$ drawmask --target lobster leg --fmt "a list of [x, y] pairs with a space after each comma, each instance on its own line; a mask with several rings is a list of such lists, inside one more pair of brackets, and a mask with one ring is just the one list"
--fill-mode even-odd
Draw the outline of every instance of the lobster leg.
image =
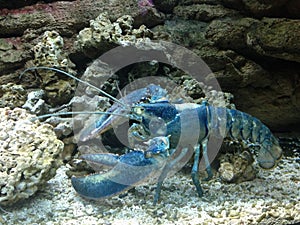
[[206, 139], [208, 138], [204, 139], [204, 141], [202, 141], [201, 145], [203, 153], [204, 161], [205, 161], [206, 171], [208, 176], [202, 180], [206, 181], [210, 180], [213, 176], [212, 170], [211, 167], [207, 153], [207, 147], [208, 139]]
[[[161, 189], [164, 179], [166, 178], [171, 169], [175, 166], [184, 158], [187, 153], [188, 155], [189, 149], [187, 148], [180, 148], [178, 151], [180, 152], [178, 156], [175, 158], [170, 158], [164, 167], [158, 179], [158, 181], [154, 198], [153, 205], [156, 205], [160, 197]], [[173, 156], [176, 151], [174, 151], [170, 154]]]
[[197, 191], [199, 197], [202, 197], [203, 195], [203, 190], [200, 184], [199, 177], [199, 166], [200, 150], [200, 146], [198, 145], [197, 144], [194, 148], [195, 155], [194, 156], [194, 163], [192, 169], [191, 175], [192, 179]]
[[156, 204], [158, 201], [160, 197], [161, 189], [163, 182], [163, 180], [162, 180], [158, 182], [157, 185], [154, 197], [153, 204], [153, 205], [157, 205]]

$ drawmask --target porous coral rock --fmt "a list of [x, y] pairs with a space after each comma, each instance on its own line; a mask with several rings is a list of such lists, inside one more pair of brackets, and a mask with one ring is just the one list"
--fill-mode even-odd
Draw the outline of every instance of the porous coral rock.
[[190, 96], [194, 99], [193, 102], [197, 103], [201, 103], [205, 101], [210, 105], [217, 107], [226, 107], [231, 109], [235, 109], [235, 105], [232, 103], [234, 96], [230, 93], [221, 91], [213, 90], [211, 86], [208, 86], [203, 83], [198, 81], [194, 79], [189, 79], [185, 78], [183, 82], [183, 86], [189, 96]]
[[22, 85], [17, 85], [12, 83], [8, 83], [6, 84], [0, 85], [0, 107], [17, 107], [22, 105], [25, 101], [25, 93], [26, 93]]
[[169, 77], [173, 77], [174, 79], [179, 85], [172, 90], [170, 96], [169, 95], [170, 100], [176, 102], [179, 98], [185, 102], [191, 102], [201, 104], [205, 102], [209, 105], [216, 107], [224, 107], [232, 109], [236, 108], [233, 102], [234, 97], [231, 93], [225, 92], [221, 90], [214, 90], [212, 86], [209, 86], [201, 82], [196, 79], [184, 74], [180, 71], [176, 71], [168, 74]]
[[45, 96], [45, 92], [41, 89], [30, 92], [28, 95], [25, 104], [21, 107], [28, 110], [32, 113], [39, 115], [44, 113], [48, 111], [48, 107], [49, 107], [45, 102], [45, 100], [43, 99]]
[[63, 39], [59, 34], [58, 32], [54, 31], [46, 31], [43, 35], [41, 41], [36, 45], [33, 48], [35, 60], [34, 61], [36, 65], [60, 66], [64, 66], [65, 64], [65, 60], [66, 56], [64, 56], [62, 49], [64, 45]]
[[227, 153], [225, 155], [221, 155], [219, 159], [220, 161], [220, 166], [218, 170], [220, 177], [223, 181], [232, 183], [233, 182], [237, 183], [245, 181], [252, 180], [256, 177], [256, 172], [252, 164], [253, 164], [254, 160], [253, 157], [249, 151], [245, 150], [239, 154]]
[[[70, 60], [63, 50], [64, 44], [63, 39], [58, 32], [54, 31], [46, 31], [42, 36], [41, 41], [33, 48], [34, 56], [33, 64], [36, 66], [46, 66], [60, 68], [70, 73], [75, 73], [72, 69], [74, 65]], [[46, 92], [46, 95], [49, 102], [54, 105], [58, 104], [62, 104], [71, 99], [71, 95], [74, 90], [75, 82], [74, 80], [63, 75], [57, 76], [56, 72], [52, 71], [44, 70], [38, 70], [39, 75], [41, 76], [42, 84]]]
[[25, 199], [33, 195], [38, 190], [51, 178], [55, 175], [57, 169], [60, 164], [60, 160], [58, 158], [63, 149], [63, 143], [57, 139], [54, 132], [49, 124], [41, 124], [37, 121], [32, 122], [33, 115], [28, 114], [25, 109], [15, 108], [13, 111], [8, 108], [0, 108], [0, 124], [2, 128], [0, 132], [0, 205], [9, 205], [14, 203], [21, 199]]
[[75, 43], [75, 48], [79, 51], [83, 51], [87, 57], [94, 58], [100, 55], [104, 52], [110, 49], [119, 45], [125, 45], [128, 43], [132, 43], [136, 42], [138, 38], [152, 38], [153, 34], [146, 26], [142, 25], [137, 29], [133, 28], [134, 19], [129, 15], [125, 15], [119, 18], [114, 22], [108, 19], [109, 17], [106, 13], [102, 13], [94, 20], [90, 20], [90, 28], [85, 28], [79, 32], [79, 34]]

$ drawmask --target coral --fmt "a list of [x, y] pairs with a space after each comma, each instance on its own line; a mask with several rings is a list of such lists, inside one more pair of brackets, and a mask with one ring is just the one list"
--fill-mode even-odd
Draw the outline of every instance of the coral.
[[0, 85], [0, 107], [11, 107], [11, 108], [20, 106], [24, 104], [25, 100], [25, 93], [26, 93], [22, 85], [16, 85], [12, 83], [10, 83], [6, 84]]
[[252, 165], [254, 161], [252, 154], [248, 151], [246, 150], [239, 154], [226, 153], [225, 155], [221, 155], [219, 159], [220, 161], [220, 166], [218, 170], [220, 177], [223, 181], [232, 183], [233, 182], [237, 183], [245, 181], [252, 180], [256, 177], [256, 173]]
[[90, 28], [85, 28], [79, 32], [79, 34], [75, 43], [75, 48], [79, 51], [83, 51], [86, 56], [93, 58], [110, 49], [119, 45], [127, 45], [128, 43], [132, 43], [137, 42], [139, 38], [152, 38], [153, 34], [146, 26], [142, 25], [138, 29], [134, 29], [133, 26], [134, 19], [129, 15], [125, 15], [119, 18], [115, 22], [111, 22], [111, 21], [106, 13], [102, 13], [94, 20], [90, 20]]
[[[68, 56], [64, 53], [63, 48], [64, 44], [63, 39], [58, 32], [54, 31], [46, 31], [42, 36], [41, 41], [37, 45], [33, 47], [34, 57], [33, 64], [37, 66], [43, 66], [56, 67], [65, 70], [70, 73], [75, 73], [71, 68], [75, 65], [69, 60]], [[52, 71], [43, 71], [39, 70], [38, 72], [41, 77], [43, 87], [46, 92], [47, 99], [51, 105], [55, 105], [64, 103], [70, 99], [73, 92], [74, 91], [75, 81], [62, 75], [57, 76], [56, 72]]]
[[58, 32], [54, 31], [46, 31], [42, 36], [42, 40], [36, 45], [33, 47], [34, 55], [34, 64], [38, 66], [40, 65], [47, 66], [65, 67], [72, 66], [72, 64], [64, 53], [63, 50], [64, 43], [63, 39], [59, 34]]
[[230, 93], [220, 91], [212, 90], [212, 87], [205, 85], [205, 84], [194, 79], [190, 79], [184, 78], [185, 79], [183, 82], [183, 86], [188, 95], [192, 97], [194, 102], [197, 103], [201, 103], [205, 101], [210, 105], [212, 105], [218, 107], [225, 107], [233, 109], [235, 109], [235, 105], [232, 103], [233, 99], [233, 95]]
[[28, 95], [25, 104], [21, 107], [28, 110], [32, 113], [39, 115], [44, 113], [49, 110], [48, 109], [49, 106], [47, 105], [43, 99], [45, 96], [45, 92], [41, 89], [30, 92]]
[[38, 190], [51, 178], [55, 175], [57, 169], [60, 164], [59, 155], [63, 149], [63, 143], [57, 139], [50, 125], [48, 124], [41, 124], [37, 121], [31, 123], [33, 116], [27, 113], [25, 109], [15, 108], [13, 111], [8, 108], [0, 108], [0, 123], [2, 128], [0, 132], [0, 205], [9, 205], [14, 203], [21, 199], [25, 199], [33, 195]]
[[170, 91], [170, 97], [169, 95], [171, 101], [175, 102], [181, 99], [185, 102], [191, 102], [199, 104], [206, 102], [210, 105], [217, 107], [224, 107], [232, 109], [236, 108], [233, 102], [234, 97], [233, 94], [219, 90], [214, 90], [212, 86], [209, 86], [193, 78], [186, 74], [183, 74], [182, 71], [177, 70], [172, 72], [167, 72], [167, 77], [172, 77], [175, 81], [179, 85]]

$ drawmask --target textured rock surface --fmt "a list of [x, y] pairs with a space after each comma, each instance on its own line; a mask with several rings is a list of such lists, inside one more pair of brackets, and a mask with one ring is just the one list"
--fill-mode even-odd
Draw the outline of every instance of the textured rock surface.
[[254, 161], [253, 157], [249, 151], [243, 151], [242, 153], [238, 154], [227, 153], [223, 155], [221, 155], [219, 159], [220, 161], [220, 166], [218, 170], [221, 179], [226, 182], [237, 183], [245, 181], [253, 180], [256, 176], [256, 172], [252, 164], [253, 164]]
[[[279, 131], [290, 131], [299, 130], [300, 121], [299, 110], [300, 106], [299, 93], [300, 87], [299, 40], [298, 42], [300, 21], [288, 9], [288, 5], [293, 2], [281, 1], [260, 1], [228, 0], [220, 1], [198, 0], [183, 0], [175, 7], [173, 12], [178, 17], [166, 22], [163, 27], [159, 29], [169, 33], [172, 41], [190, 48], [205, 60], [213, 71], [218, 79], [223, 90], [232, 93], [235, 97], [235, 103], [237, 108], [259, 118], [274, 130]], [[272, 18], [260, 18], [263, 16], [272, 16]], [[285, 17], [287, 18], [274, 18], [275, 16]]]
[[[20, 44], [20, 38], [1, 38], [1, 35], [0, 38], [0, 74], [3, 74], [3, 72], [11, 71], [11, 70], [19, 67], [23, 65], [26, 60], [30, 59], [28, 52], [25, 52], [22, 44]], [[2, 82], [0, 83], [4, 83], [6, 82]]]
[[[82, 28], [88, 24], [89, 20], [96, 18], [101, 12], [108, 12], [110, 19], [114, 20], [122, 15], [129, 14], [134, 17], [138, 17], [140, 13], [140, 10], [137, 4], [136, 0], [116, 1], [104, 0], [87, 0], [83, 2], [79, 0], [74, 1], [61, 1], [50, 3], [43, 3], [30, 5], [19, 9], [14, 9], [10, 10], [6, 9], [0, 9], [0, 18], [5, 18], [5, 20], [0, 20], [0, 28], [2, 32], [2, 35], [10, 36], [17, 35], [22, 35], [24, 31], [28, 29], [33, 30], [39, 30], [43, 32], [47, 30], [58, 29], [60, 33], [67, 34], [71, 34]], [[158, 21], [161, 21], [160, 15], [150, 11], [148, 14], [138, 18], [140, 24], [144, 23], [150, 26], [156, 25]]]
[[0, 107], [9, 107], [13, 108], [15, 107], [19, 107], [23, 105], [25, 101], [25, 94], [26, 92], [22, 85], [16, 85], [12, 83], [10, 83], [6, 84], [0, 85]]
[[300, 45], [299, 41], [300, 31], [300, 22], [299, 20], [264, 18], [256, 28], [247, 33], [247, 45], [252, 49], [259, 55], [265, 56], [282, 59], [287, 61], [291, 61], [300, 62]]
[[95, 58], [105, 52], [119, 45], [126, 45], [126, 43], [134, 43], [138, 41], [138, 39], [147, 37], [149, 38], [153, 37], [153, 33], [144, 25], [140, 26], [138, 29], [134, 29], [133, 26], [134, 19], [129, 15], [125, 15], [119, 18], [115, 22], [111, 22], [107, 13], [103, 13], [98, 16], [95, 20], [90, 20], [90, 28], [86, 28], [80, 31], [75, 44], [75, 49], [82, 52], [87, 56], [91, 58]]
[[[142, 24], [159, 32], [154, 38], [164, 38], [191, 49], [205, 60], [216, 75], [223, 90], [234, 94], [236, 107], [259, 118], [274, 130], [279, 131], [292, 131], [300, 128], [299, 101], [300, 66], [299, 61], [299, 17], [300, 4], [298, 0], [174, 0], [153, 1], [154, 6], [149, 8], [146, 12], [142, 12], [135, 0], [100, 0], [95, 1], [89, 0], [84, 2], [77, 0], [75, 1], [44, 2], [37, 4], [33, 1], [27, 1], [28, 6], [23, 7], [25, 3], [10, 9], [0, 9], [1, 18], [0, 23], [0, 75], [0, 84], [17, 81], [17, 73], [10, 73], [16, 69], [22, 68], [25, 62], [33, 57], [32, 47], [38, 43], [40, 35], [47, 30], [56, 30], [63, 36], [65, 45], [62, 50], [66, 52], [79, 70], [84, 70], [88, 61], [116, 45], [104, 43], [115, 43], [112, 39], [118, 38], [118, 32], [123, 31], [121, 36], [125, 36], [130, 29], [137, 29]], [[96, 38], [102, 38], [107, 41], [82, 42], [86, 47], [74, 47], [74, 41], [80, 42], [76, 37], [81, 29], [84, 37], [93, 37], [91, 31], [95, 27], [99, 31], [94, 33]], [[106, 33], [99, 30], [95, 23], [89, 26], [89, 20], [95, 20], [99, 13], [107, 12], [107, 24], [104, 26]], [[125, 15], [130, 15], [133, 19], [132, 28], [125, 30], [131, 19], [119, 27], [114, 25], [117, 19]], [[39, 87], [38, 82], [30, 80], [27, 75], [28, 80], [21, 80], [23, 87]], [[10, 4], [6, 3], [5, 7], [12, 8]], [[112, 42], [106, 40], [107, 34]], [[49, 87], [51, 93], [57, 93]], [[53, 94], [53, 98], [62, 96]]]
[[232, 16], [237, 16], [234, 14], [238, 13], [236, 11], [229, 9], [226, 8], [220, 5], [216, 5], [198, 4], [193, 4], [195, 5], [179, 6], [175, 7], [174, 10], [174, 14], [181, 17], [186, 20], [192, 19], [193, 20], [210, 21], [216, 18], [222, 18]]
[[[54, 31], [46, 31], [42, 36], [40, 41], [33, 47], [34, 59], [32, 63], [36, 66], [44, 66], [60, 68], [65, 71], [71, 73], [75, 72], [71, 69], [75, 66], [69, 59], [67, 55], [63, 51], [64, 43], [63, 39], [58, 32]], [[74, 91], [75, 82], [74, 80], [63, 75], [58, 75], [53, 71], [43, 70], [39, 70], [38, 73], [41, 80], [41, 85], [45, 90], [47, 98], [48, 103], [55, 105], [65, 103], [66, 101], [71, 99], [72, 92]]]
[[[81, 0], [69, 1], [46, 1], [34, 4], [37, 1], [19, 1], [17, 0], [9, 3], [4, 1], [0, 6], [0, 28], [1, 32], [0, 37], [0, 76], [0, 84], [5, 84], [9, 82], [17, 82], [19, 73], [14, 71], [20, 68], [24, 68], [24, 64], [33, 58], [32, 47], [37, 44], [40, 35], [47, 31], [55, 30], [64, 37], [65, 43], [64, 49], [70, 54], [73, 53], [73, 48], [74, 40], [79, 31], [89, 24], [89, 21], [96, 18], [102, 12], [107, 12], [110, 19], [114, 21], [121, 16], [130, 14], [135, 20], [135, 28], [143, 24], [151, 27], [163, 22], [163, 13], [158, 13], [155, 8], [148, 10], [146, 14], [142, 14], [137, 4], [136, 0], [119, 0], [115, 1], [105, 0], [89, 0], [82, 2]], [[23, 84], [27, 86], [36, 88], [40, 85], [33, 79], [23, 80]], [[1, 49], [2, 42], [6, 45], [5, 48], [11, 48], [6, 50]], [[78, 55], [74, 55], [80, 65], [81, 58], [78, 59]]]
[[1, 126], [0, 139], [0, 205], [10, 205], [20, 200], [28, 198], [34, 194], [51, 178], [55, 175], [56, 170], [60, 164], [59, 155], [63, 149], [63, 143], [59, 140], [57, 138], [50, 125], [46, 124], [39, 124], [39, 122], [31, 122], [29, 118], [34, 118], [23, 109], [17, 108], [13, 110], [6, 108], [0, 108], [0, 122]]
[[207, 37], [211, 40], [219, 47], [232, 49], [238, 52], [243, 53], [245, 50], [252, 51], [261, 56], [266, 56], [291, 61], [300, 62], [299, 58], [300, 46], [298, 39], [300, 35], [300, 24], [299, 20], [269, 18], [265, 18], [261, 20], [258, 20], [250, 18], [244, 18], [240, 19], [236, 19], [223, 21], [224, 20], [214, 20], [209, 26], [206, 33]]
[[30, 92], [29, 95], [28, 93], [27, 99], [24, 105], [22, 105], [22, 109], [23, 108], [34, 114], [39, 115], [40, 115], [47, 112], [48, 107], [43, 98], [45, 97], [45, 92], [41, 89]]

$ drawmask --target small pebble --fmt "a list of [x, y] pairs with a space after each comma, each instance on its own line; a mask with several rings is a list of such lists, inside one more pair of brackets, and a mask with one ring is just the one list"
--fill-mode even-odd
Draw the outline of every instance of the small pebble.
[[268, 211], [268, 215], [275, 218], [279, 217], [279, 213], [273, 210], [269, 212]]
[[229, 215], [230, 217], [234, 217], [239, 216], [239, 212], [234, 210], [230, 210]]
[[266, 217], [266, 213], [261, 214], [257, 219], [256, 222], [259, 223]]
[[5, 222], [4, 218], [0, 215], [0, 222], [1, 224], [5, 224]]

